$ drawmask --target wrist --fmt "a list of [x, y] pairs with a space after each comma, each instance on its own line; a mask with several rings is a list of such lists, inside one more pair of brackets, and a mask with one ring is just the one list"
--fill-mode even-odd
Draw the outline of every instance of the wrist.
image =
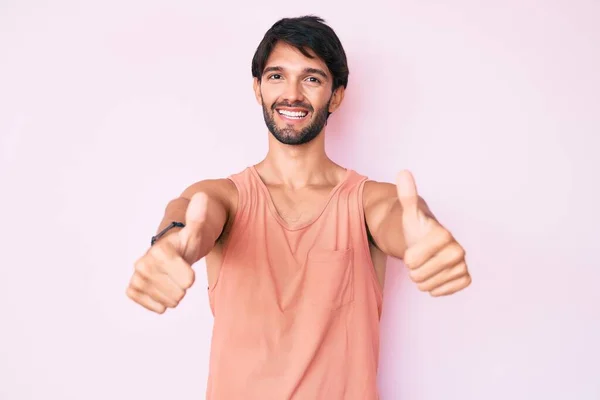
[[151, 246], [152, 246], [159, 240], [170, 234], [176, 233], [178, 231], [182, 229], [186, 225], [182, 222], [176, 221], [172, 221], [155, 235], [151, 238]]

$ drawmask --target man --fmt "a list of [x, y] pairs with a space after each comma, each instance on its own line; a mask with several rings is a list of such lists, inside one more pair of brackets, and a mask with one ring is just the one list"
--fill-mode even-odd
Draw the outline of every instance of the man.
[[435, 296], [450, 295], [468, 286], [471, 281], [465, 261], [465, 252], [448, 230], [438, 223], [418, 194], [411, 174], [406, 170], [399, 173], [396, 185], [371, 181], [354, 171], [335, 164], [325, 155], [324, 134], [328, 116], [341, 106], [349, 75], [344, 49], [334, 31], [318, 17], [284, 18], [273, 25], [257, 48], [252, 63], [255, 97], [262, 108], [269, 135], [269, 150], [263, 161], [224, 179], [198, 181], [186, 189], [181, 196], [169, 203], [152, 246], [137, 262], [126, 295], [156, 314], [177, 306], [195, 279], [192, 264], [205, 257], [209, 284], [208, 292], [214, 319], [207, 398], [221, 400], [236, 399], [347, 399], [366, 400], [378, 398], [376, 383], [379, 346], [379, 323], [386, 255], [403, 259], [419, 289]]

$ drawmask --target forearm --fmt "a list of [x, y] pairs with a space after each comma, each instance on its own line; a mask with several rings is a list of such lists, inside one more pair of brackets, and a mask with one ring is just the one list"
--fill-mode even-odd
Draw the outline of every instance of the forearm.
[[[234, 204], [236, 192], [229, 182], [224, 180], [207, 180], [195, 184], [186, 189], [179, 197], [169, 202], [165, 210], [164, 215], [160, 223], [157, 231], [159, 232], [173, 222], [181, 222], [185, 223], [189, 216], [185, 217], [192, 197], [199, 193], [204, 193], [207, 198], [205, 218], [198, 233], [202, 239], [202, 241], [207, 243], [208, 252], [212, 248], [221, 235], [232, 213], [231, 204]], [[176, 233], [183, 228], [176, 227], [169, 230], [165, 236]]]
[[[169, 202], [165, 210], [164, 215], [157, 229], [157, 233], [161, 231], [173, 222], [185, 222], [185, 216], [187, 208], [189, 204], [189, 199], [179, 197]], [[176, 227], [169, 230], [167, 233], [168, 235], [179, 230], [182, 228]]]

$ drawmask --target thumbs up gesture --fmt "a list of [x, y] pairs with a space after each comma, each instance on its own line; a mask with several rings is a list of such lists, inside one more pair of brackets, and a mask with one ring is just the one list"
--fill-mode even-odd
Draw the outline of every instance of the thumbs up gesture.
[[207, 253], [214, 244], [202, 237], [203, 225], [207, 218], [207, 205], [208, 199], [206, 194], [199, 192], [192, 197], [186, 211], [185, 226], [177, 232], [170, 233], [157, 241], [135, 264], [135, 269], [126, 292], [128, 297], [148, 309], [160, 314], [164, 313], [166, 308], [175, 308], [184, 296], [187, 289], [191, 287], [195, 279], [195, 274], [191, 266]]
[[404, 263], [409, 269], [409, 276], [417, 285], [420, 290], [428, 292], [434, 297], [452, 294], [468, 286], [471, 282], [465, 259], [465, 249], [454, 239], [453, 235], [433, 218], [425, 213], [419, 202], [419, 197], [414, 179], [411, 173], [407, 171], [403, 171], [398, 174], [396, 184], [398, 197], [402, 210], [402, 226], [405, 242], [407, 247], [403, 259]]

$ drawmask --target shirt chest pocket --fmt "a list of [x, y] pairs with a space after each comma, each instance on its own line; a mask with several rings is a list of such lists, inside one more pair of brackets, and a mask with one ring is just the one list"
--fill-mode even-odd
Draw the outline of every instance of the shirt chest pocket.
[[335, 310], [348, 304], [354, 300], [354, 282], [353, 251], [350, 249], [336, 250], [313, 249], [308, 253], [303, 282], [303, 299], [308, 305], [326, 309]]

